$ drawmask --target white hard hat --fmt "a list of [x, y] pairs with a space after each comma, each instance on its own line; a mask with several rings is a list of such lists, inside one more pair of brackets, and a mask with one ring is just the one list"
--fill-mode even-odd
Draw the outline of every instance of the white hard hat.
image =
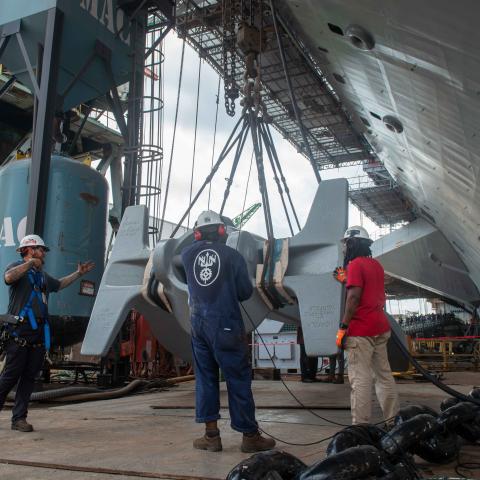
[[20, 242], [19, 247], [15, 251], [19, 252], [25, 247], [37, 247], [39, 246], [45, 248], [46, 252], [50, 250], [45, 244], [43, 240], [40, 236], [33, 234], [23, 237]]
[[199, 228], [204, 227], [210, 225], [217, 225], [224, 224], [224, 222], [219, 214], [213, 211], [209, 210], [210, 211], [203, 211], [199, 216], [195, 224], [195, 228]]
[[368, 233], [366, 229], [361, 226], [356, 225], [348, 228], [345, 232], [344, 236], [342, 240], [345, 241], [350, 238], [358, 238], [371, 241], [371, 240]]

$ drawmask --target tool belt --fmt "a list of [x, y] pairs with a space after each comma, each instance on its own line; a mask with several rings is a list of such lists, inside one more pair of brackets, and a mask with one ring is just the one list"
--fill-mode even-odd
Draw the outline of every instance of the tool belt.
[[24, 320], [22, 317], [14, 315], [8, 314], [0, 314], [0, 324], [3, 324], [16, 325], [23, 322]]
[[24, 338], [16, 335], [14, 328], [28, 321], [24, 317], [7, 314], [0, 314], [0, 354], [2, 354], [6, 349], [9, 343], [13, 341], [17, 344], [22, 347], [30, 347], [37, 348], [44, 347], [44, 343], [33, 343], [29, 342]]
[[22, 347], [28, 347], [39, 348], [44, 347], [44, 342], [38, 343], [34, 343], [28, 342], [25, 338], [16, 336], [11, 334], [8, 330], [4, 328], [0, 335], [0, 354], [4, 352], [10, 342], [14, 342]]
[[10, 339], [11, 340], [16, 343], [20, 346], [22, 347], [26, 347], [39, 348], [44, 347], [44, 343], [32, 343], [28, 342], [25, 338], [11, 336]]

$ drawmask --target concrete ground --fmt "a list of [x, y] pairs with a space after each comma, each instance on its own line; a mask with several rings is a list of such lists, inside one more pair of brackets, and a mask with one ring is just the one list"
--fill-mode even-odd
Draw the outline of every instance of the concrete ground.
[[[194, 382], [188, 382], [167, 390], [104, 401], [63, 405], [32, 405], [28, 419], [35, 425], [35, 432], [26, 434], [10, 430], [10, 413], [7, 408], [0, 413], [0, 477], [11, 480], [64, 479], [74, 480], [159, 478], [182, 480], [201, 478], [212, 479], [224, 479], [230, 469], [250, 455], [240, 452], [241, 435], [230, 429], [228, 409], [222, 408], [220, 425], [222, 431], [223, 453], [213, 453], [195, 450], [191, 446], [193, 439], [202, 434], [202, 425], [194, 424]], [[254, 381], [254, 391], [257, 407], [257, 415], [261, 428], [274, 436], [292, 443], [309, 444], [330, 436], [342, 428], [301, 409], [279, 381]], [[313, 409], [316, 414], [340, 424], [348, 425], [350, 421], [349, 400], [349, 386], [317, 383], [307, 384], [288, 380], [287, 384], [301, 402]], [[445, 394], [428, 383], [400, 382], [399, 387], [402, 404], [423, 403], [437, 409]], [[278, 448], [288, 452], [311, 464], [323, 458], [328, 441], [311, 445], [293, 445], [278, 443]], [[467, 393], [474, 384], [480, 384], [479, 373], [456, 373], [446, 375], [446, 380], [461, 392]], [[430, 465], [419, 460], [426, 477], [435, 474], [454, 475], [454, 464], [445, 466]], [[460, 458], [460, 462], [480, 462], [480, 448], [476, 446], [463, 446]], [[379, 406], [374, 401], [374, 421], [381, 421]], [[227, 406], [225, 387], [222, 383], [222, 407]], [[480, 470], [476, 470], [466, 478], [480, 478]]]

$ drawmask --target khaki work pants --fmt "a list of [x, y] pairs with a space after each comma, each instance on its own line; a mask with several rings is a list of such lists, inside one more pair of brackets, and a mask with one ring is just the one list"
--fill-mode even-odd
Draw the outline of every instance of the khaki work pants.
[[348, 375], [351, 387], [351, 401], [352, 425], [370, 423], [372, 402], [372, 383], [374, 382], [376, 395], [381, 407], [385, 421], [396, 415], [399, 409], [399, 401], [395, 383], [389, 364], [387, 352], [387, 342], [390, 336], [390, 331], [380, 335], [372, 337], [346, 337], [346, 349], [348, 360]]

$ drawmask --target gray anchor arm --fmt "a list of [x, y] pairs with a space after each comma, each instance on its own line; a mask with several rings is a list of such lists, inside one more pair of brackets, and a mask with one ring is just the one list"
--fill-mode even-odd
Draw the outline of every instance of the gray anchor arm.
[[148, 246], [148, 209], [144, 206], [135, 206], [126, 208], [111, 255], [103, 276], [92, 312], [86, 334], [82, 346], [81, 353], [87, 355], [106, 355], [128, 314], [132, 308], [136, 308], [139, 301], [145, 267], [148, 261], [150, 253]]

